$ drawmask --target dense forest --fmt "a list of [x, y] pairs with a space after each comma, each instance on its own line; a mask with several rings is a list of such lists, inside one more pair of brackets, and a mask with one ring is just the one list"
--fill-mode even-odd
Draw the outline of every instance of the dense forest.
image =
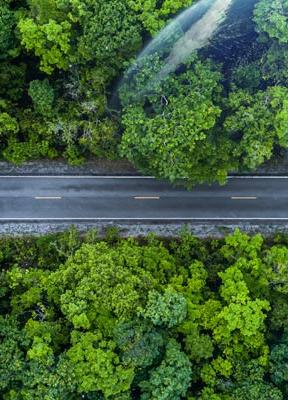
[[[255, 5], [252, 17], [242, 29], [252, 29], [248, 25], [253, 22], [253, 34], [233, 55], [230, 65], [214, 57], [210, 58], [194, 54], [188, 63], [173, 73], [152, 93], [140, 100], [131, 99], [131, 95], [124, 93], [117, 107], [111, 99], [117, 96], [117, 87], [132, 61], [145, 45], [177, 14], [192, 4], [191, 0], [1, 0], [0, 9], [0, 158], [19, 164], [30, 159], [65, 157], [72, 164], [78, 164], [91, 156], [112, 159], [126, 157], [141, 170], [173, 181], [186, 176], [190, 184], [201, 181], [224, 181], [228, 170], [254, 169], [288, 146], [287, 126], [288, 122], [287, 84], [288, 74], [288, 6], [285, 0], [245, 0]], [[149, 75], [151, 64], [146, 70], [146, 79]]]
[[222, 240], [198, 240], [184, 230], [178, 239], [165, 240], [152, 236], [140, 241], [119, 238], [116, 231], [110, 228], [104, 241], [99, 238], [96, 231], [91, 231], [82, 237], [73, 228], [65, 233], [32, 238], [1, 238], [0, 245], [0, 397], [4, 400], [71, 400], [75, 399], [160, 400], [285, 400], [288, 395], [288, 237], [284, 235], [264, 240], [260, 234], [250, 237], [238, 231]]

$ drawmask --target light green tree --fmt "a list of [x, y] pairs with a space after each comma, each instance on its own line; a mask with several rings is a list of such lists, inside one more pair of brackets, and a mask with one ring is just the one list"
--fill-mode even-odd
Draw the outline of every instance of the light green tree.
[[30, 82], [29, 89], [29, 95], [32, 99], [35, 111], [42, 115], [47, 117], [52, 112], [54, 99], [55, 97], [53, 88], [50, 85], [47, 79], [43, 81], [37, 80]]
[[155, 0], [127, 0], [128, 5], [130, 6], [133, 11], [137, 14], [139, 19], [148, 32], [154, 35], [167, 23], [172, 15], [176, 14], [179, 10], [184, 9], [192, 4], [193, 1], [189, 0], [165, 0], [159, 3]]
[[155, 326], [165, 326], [171, 328], [180, 324], [185, 319], [187, 312], [187, 306], [186, 301], [184, 296], [178, 293], [170, 287], [167, 287], [163, 294], [156, 291], [149, 292], [148, 297], [148, 301], [144, 310], [139, 310], [139, 313], [144, 317], [151, 321]]
[[118, 355], [114, 351], [116, 346], [114, 342], [105, 340], [100, 333], [96, 333], [88, 332], [86, 333], [74, 331], [72, 334], [72, 345], [67, 354], [70, 361], [70, 366], [74, 372], [77, 384], [78, 392], [82, 392], [86, 393], [99, 391], [103, 393], [105, 399], [118, 394], [125, 392], [130, 388], [134, 375], [133, 368], [129, 368], [125, 369], [120, 363]]
[[55, 68], [66, 70], [69, 68], [69, 64], [74, 61], [71, 51], [71, 30], [72, 26], [70, 22], [66, 21], [58, 23], [51, 19], [48, 23], [41, 25], [37, 24], [32, 18], [26, 18], [19, 21], [18, 27], [21, 34], [21, 42], [26, 49], [34, 52], [40, 59], [40, 66], [41, 70], [48, 74], [51, 74]]

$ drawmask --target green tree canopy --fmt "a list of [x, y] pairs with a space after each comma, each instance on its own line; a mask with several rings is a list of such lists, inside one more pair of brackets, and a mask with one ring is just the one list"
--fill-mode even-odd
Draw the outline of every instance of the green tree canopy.
[[[214, 128], [221, 111], [215, 102], [221, 91], [220, 81], [221, 77], [220, 73], [212, 68], [210, 63], [203, 63], [195, 59], [190, 63], [190, 70], [178, 76], [171, 76], [158, 87], [155, 87], [156, 93], [146, 96], [140, 96], [138, 102], [125, 107], [123, 118], [124, 132], [121, 145], [121, 153], [136, 164], [139, 169], [173, 181], [186, 177], [189, 183], [196, 182], [218, 180], [223, 183], [227, 174], [229, 161], [227, 155], [229, 143], [214, 136], [212, 129]], [[142, 76], [139, 76], [139, 87], [133, 88], [141, 93], [141, 84]], [[209, 159], [209, 163], [203, 161]], [[128, 95], [124, 93], [121, 97]]]
[[235, 138], [236, 146], [234, 151], [234, 155], [240, 162], [241, 166], [252, 170], [262, 164], [265, 160], [270, 159], [273, 152], [274, 146], [279, 145], [286, 148], [288, 145], [287, 126], [287, 88], [274, 86], [267, 89], [267, 91], [259, 91], [254, 96], [242, 90], [231, 93], [228, 103], [229, 113], [224, 123], [227, 133], [231, 138]]
[[148, 381], [144, 381], [139, 384], [142, 390], [141, 400], [147, 400], [153, 398], [161, 400], [180, 400], [187, 392], [192, 378], [191, 373], [191, 365], [187, 357], [180, 349], [178, 344], [174, 341], [170, 341], [167, 345], [166, 352], [163, 360], [159, 366], [150, 372]]
[[267, 399], [284, 400], [287, 396], [287, 327], [288, 315], [286, 282], [287, 234], [265, 239], [260, 235], [250, 236], [239, 231], [222, 239], [195, 239], [186, 230], [180, 238], [162, 240], [154, 236], [138, 241], [109, 235], [106, 242], [93, 233], [81, 236], [73, 229], [66, 233], [30, 238], [1, 238], [0, 243], [0, 397], [6, 400], [56, 400], [84, 398], [102, 400], [162, 399], [209, 400]]
[[285, 0], [279, 0], [273, 1], [265, 0], [261, 0], [256, 4], [255, 11], [255, 20], [258, 28], [260, 32], [265, 32], [270, 38], [277, 39], [281, 43], [288, 43], [288, 19], [287, 15], [288, 7], [288, 2]]

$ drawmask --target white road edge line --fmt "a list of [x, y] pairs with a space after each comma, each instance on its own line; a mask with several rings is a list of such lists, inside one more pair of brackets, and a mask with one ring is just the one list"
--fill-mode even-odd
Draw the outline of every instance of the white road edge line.
[[35, 196], [34, 199], [37, 200], [60, 200], [63, 198], [59, 196]]
[[250, 175], [252, 176], [228, 176], [227, 179], [288, 179], [288, 176], [257, 176], [258, 175], [254, 176]]
[[163, 221], [288, 221], [288, 217], [270, 217], [266, 218], [262, 217], [225, 217], [212, 217], [210, 218], [206, 217], [200, 218], [202, 217], [181, 217], [143, 217], [139, 218], [129, 217], [115, 217], [117, 218], [109, 217], [76, 217], [74, 218], [70, 217], [64, 218], [54, 217], [44, 217], [36, 218], [38, 217], [30, 218], [32, 217], [22, 218], [8, 218], [0, 218], [0, 222], [3, 221], [36, 221], [81, 221], [113, 221], [111, 220], [120, 221], [156, 221], [154, 220]]
[[74, 175], [76, 176], [70, 175], [18, 175], [0, 175], [0, 179], [7, 179], [11, 178], [28, 179], [26, 178], [33, 179], [50, 179], [48, 178], [55, 179], [151, 179], [156, 180], [156, 178], [152, 176], [106, 176], [80, 175]]
[[160, 196], [135, 196], [134, 199], [137, 200], [160, 200]]
[[257, 200], [257, 197], [255, 196], [232, 196], [231, 199], [234, 200]]
[[[26, 179], [28, 178], [33, 179], [37, 179], [41, 178], [50, 179], [48, 178], [55, 179], [150, 179], [157, 180], [157, 178], [150, 176], [114, 176], [86, 175], [88, 176], [82, 175], [44, 175], [0, 175], [0, 179], [7, 179], [11, 178]], [[288, 179], [288, 176], [228, 176], [227, 179]]]

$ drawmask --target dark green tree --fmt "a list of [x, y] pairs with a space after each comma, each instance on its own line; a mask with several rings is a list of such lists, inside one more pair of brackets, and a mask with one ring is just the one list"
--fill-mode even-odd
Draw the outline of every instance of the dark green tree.
[[278, 387], [282, 389], [287, 396], [288, 390], [288, 370], [287, 366], [288, 356], [288, 347], [286, 343], [282, 343], [277, 345], [272, 348], [270, 358], [270, 372], [272, 380]]
[[16, 25], [16, 19], [13, 11], [9, 8], [9, 4], [4, 1], [0, 6], [0, 61], [7, 58], [13, 58], [18, 54], [19, 50], [16, 44], [16, 40], [14, 32]]
[[142, 390], [141, 400], [147, 400], [153, 398], [159, 400], [175, 400], [180, 399], [185, 396], [192, 380], [192, 374], [191, 365], [187, 356], [180, 350], [180, 346], [176, 341], [172, 340], [167, 345], [166, 352], [163, 360], [160, 365], [149, 373], [149, 380], [141, 382], [140, 386]]

